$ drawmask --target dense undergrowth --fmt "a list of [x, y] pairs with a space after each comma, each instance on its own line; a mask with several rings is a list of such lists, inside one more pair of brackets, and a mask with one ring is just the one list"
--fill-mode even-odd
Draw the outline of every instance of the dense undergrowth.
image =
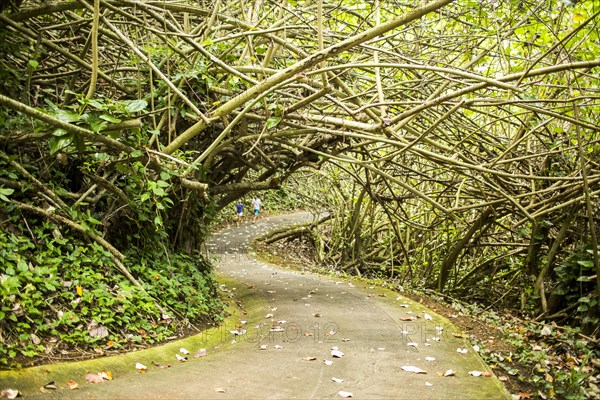
[[[125, 252], [128, 267], [133, 275], [145, 278], [142, 287], [135, 286], [118, 271], [110, 254], [96, 243], [83, 240], [54, 224], [20, 216], [16, 213], [6, 214], [7, 209], [3, 207], [0, 228], [0, 331], [0, 368], [9, 368], [58, 360], [113, 353], [159, 343], [173, 336], [180, 336], [192, 327], [214, 323], [221, 316], [222, 306], [217, 295], [210, 264], [200, 254], [190, 255], [165, 251], [159, 241], [159, 236], [147, 238], [144, 248], [131, 248]], [[168, 314], [162, 314], [155, 302]]]

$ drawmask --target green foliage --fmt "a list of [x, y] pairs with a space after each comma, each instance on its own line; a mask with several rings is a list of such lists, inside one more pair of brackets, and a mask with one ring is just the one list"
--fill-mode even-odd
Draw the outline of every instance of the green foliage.
[[[146, 246], [143, 251], [133, 248], [127, 252], [127, 264], [133, 275], [145, 283], [144, 292], [122, 276], [116, 268], [110, 254], [95, 243], [84, 242], [66, 232], [60, 232], [57, 225], [46, 223], [38, 224], [30, 220], [36, 240], [24, 233], [27, 229], [16, 222], [3, 223], [0, 233], [0, 329], [3, 333], [3, 340], [0, 344], [0, 367], [13, 367], [24, 359], [78, 348], [91, 350], [96, 347], [108, 349], [130, 348], [134, 343], [147, 345], [160, 342], [188, 326], [209, 323], [221, 313], [222, 307], [218, 297], [210, 265], [200, 255], [167, 254], [159, 243], [159, 235], [146, 238], [154, 244]], [[155, 306], [153, 299], [158, 299], [162, 307], [173, 313], [170, 319], [164, 319]], [[109, 334], [105, 337], [92, 334], [92, 326], [103, 326]]]
[[577, 306], [572, 316], [582, 327], [596, 329], [600, 321], [600, 317], [598, 313], [598, 299], [596, 293], [596, 279], [592, 278], [596, 272], [593, 260], [593, 248], [588, 244], [580, 244], [577, 249], [568, 256], [555, 270], [556, 275], [553, 293], [566, 299], [567, 304], [572, 304]]

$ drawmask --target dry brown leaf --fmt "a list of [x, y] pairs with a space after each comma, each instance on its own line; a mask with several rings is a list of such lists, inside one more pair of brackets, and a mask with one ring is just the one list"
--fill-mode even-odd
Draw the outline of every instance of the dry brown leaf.
[[55, 382], [56, 381], [52, 381], [43, 386], [44, 389], [51, 390], [57, 390], [58, 388], [58, 387]]
[[532, 393], [528, 392], [519, 392], [519, 399], [528, 399], [532, 398]]
[[160, 364], [153, 361], [152, 364], [152, 365], [161, 369], [170, 368], [170, 364]]
[[74, 390], [78, 388], [78, 383], [74, 380], [70, 380], [68, 381], [67, 382], [67, 386], [68, 386], [70, 390]]

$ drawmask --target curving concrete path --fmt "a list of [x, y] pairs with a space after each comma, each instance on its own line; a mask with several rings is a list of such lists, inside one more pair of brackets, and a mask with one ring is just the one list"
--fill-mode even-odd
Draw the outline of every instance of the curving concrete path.
[[[188, 340], [137, 353], [69, 365], [53, 371], [50, 366], [22, 371], [16, 374], [0, 374], [0, 389], [7, 387], [21, 390], [27, 398], [128, 399], [298, 399], [316, 398], [439, 399], [508, 399], [512, 398], [473, 349], [448, 320], [396, 293], [354, 281], [334, 279], [264, 264], [248, 251], [249, 240], [273, 226], [310, 220], [311, 216], [305, 212], [262, 219], [255, 224], [247, 223], [221, 230], [209, 243], [210, 253], [215, 257], [224, 293], [246, 311], [231, 317], [223, 327], [212, 329]], [[85, 373], [102, 369], [112, 370], [115, 380], [93, 385], [85, 382]], [[54, 379], [60, 389], [42, 393], [32, 389]], [[191, 351], [187, 362], [177, 362], [176, 354], [181, 346]], [[79, 380], [78, 390], [67, 390], [66, 378]], [[144, 374], [135, 371], [135, 362], [143, 362], [149, 368]], [[192, 357], [201, 348], [206, 348], [206, 357]], [[162, 369], [152, 364], [170, 364], [169, 368]]]

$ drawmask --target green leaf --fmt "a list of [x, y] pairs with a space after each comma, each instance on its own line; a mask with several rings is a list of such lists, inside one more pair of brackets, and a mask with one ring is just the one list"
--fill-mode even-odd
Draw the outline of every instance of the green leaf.
[[588, 303], [592, 300], [589, 297], [585, 296], [580, 298], [579, 297], [578, 302], [583, 303]]
[[13, 194], [14, 193], [14, 189], [8, 188], [0, 187], [0, 200], [7, 202], [10, 202], [10, 199], [6, 196], [9, 196]]
[[28, 65], [30, 69], [34, 70], [37, 69], [39, 64], [38, 61], [32, 59], [28, 61]]
[[48, 141], [49, 146], [50, 150], [50, 154], [54, 154], [70, 145], [73, 141], [75, 135], [69, 134], [66, 135], [58, 137], [51, 137]]
[[592, 261], [584, 260], [580, 260], [576, 263], [584, 267], [589, 268], [593, 267], [594, 265]]
[[54, 117], [63, 122], [65, 122], [69, 123], [79, 121], [80, 117], [78, 114], [64, 110], [57, 109], [54, 114]]
[[139, 99], [141, 100], [136, 100], [132, 101], [125, 107], [125, 111], [129, 113], [134, 113], [139, 112], [145, 109], [148, 105], [147, 101], [143, 100]]
[[281, 119], [280, 117], [272, 117], [267, 120], [267, 130], [276, 126], [280, 123]]
[[585, 312], [589, 310], [589, 306], [586, 304], [580, 304], [577, 309], [578, 312]]
[[108, 125], [106, 121], [100, 120], [95, 120], [90, 123], [90, 130], [93, 132], [97, 133], [105, 129], [107, 126]]
[[120, 123], [121, 121], [121, 119], [105, 114], [103, 114], [99, 116], [99, 118], [105, 121], [113, 123]]

